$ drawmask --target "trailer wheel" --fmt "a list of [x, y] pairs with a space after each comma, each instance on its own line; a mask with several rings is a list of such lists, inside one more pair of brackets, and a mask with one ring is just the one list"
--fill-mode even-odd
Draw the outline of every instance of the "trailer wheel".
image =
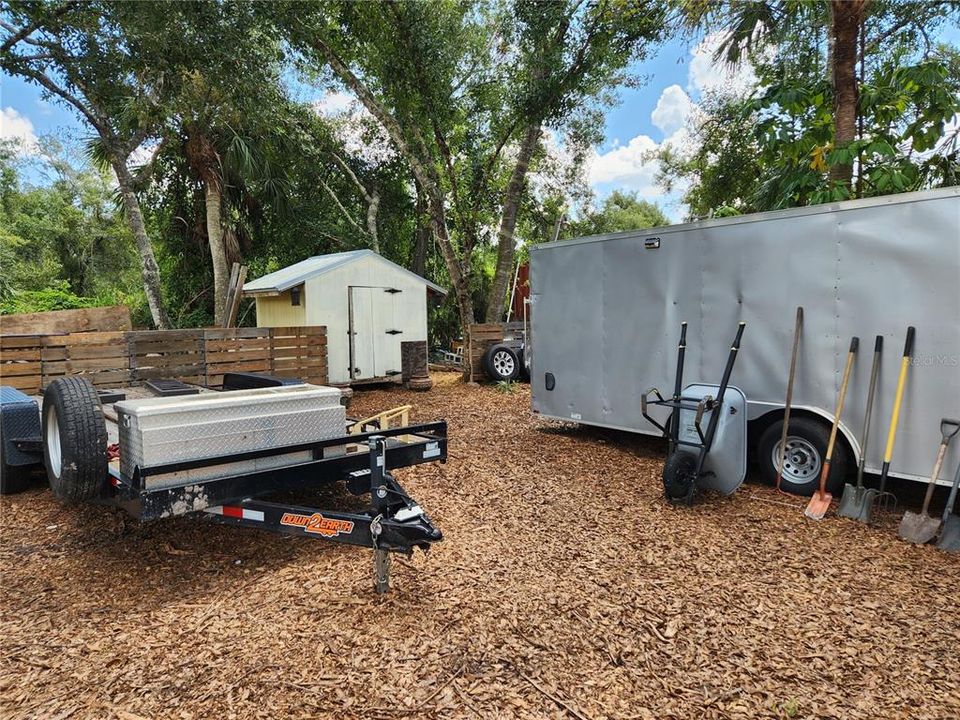
[[513, 381], [520, 375], [520, 363], [517, 353], [507, 345], [501, 344], [493, 344], [484, 354], [482, 360], [483, 367], [488, 376], [495, 381]]
[[[805, 417], [791, 418], [787, 440], [787, 456], [780, 488], [788, 492], [803, 496], [810, 496], [817, 490], [831, 430], [830, 425], [825, 422]], [[757, 447], [757, 459], [763, 480], [770, 484], [775, 484], [781, 455], [780, 441], [783, 428], [783, 420], [774, 423], [763, 432]], [[838, 441], [834, 448], [827, 489], [832, 493], [839, 491], [844, 481], [848, 466], [849, 454], [844, 443]]]
[[63, 501], [72, 502], [91, 499], [99, 495], [107, 479], [107, 432], [100, 402], [94, 387], [83, 378], [70, 377], [57, 379], [48, 386], [44, 394], [42, 421], [42, 432], [44, 451], [44, 461], [50, 486], [56, 496]]
[[675, 452], [666, 459], [662, 475], [665, 495], [668, 501], [675, 503], [684, 501], [690, 503], [695, 489], [695, 480], [696, 460], [692, 455], [682, 452]]

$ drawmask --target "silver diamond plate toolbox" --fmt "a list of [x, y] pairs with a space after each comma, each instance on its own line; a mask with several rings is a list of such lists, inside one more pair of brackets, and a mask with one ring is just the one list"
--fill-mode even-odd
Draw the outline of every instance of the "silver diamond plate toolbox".
[[[277, 465], [286, 463], [265, 463], [254, 460], [230, 462], [230, 456], [239, 453], [276, 448], [334, 438], [345, 434], [345, 409], [340, 403], [341, 391], [334, 388], [306, 384], [165, 398], [123, 401], [115, 404], [119, 424], [121, 472], [131, 478], [136, 468], [148, 468], [175, 462], [221, 457], [229, 467], [198, 469], [150, 479], [146, 486], [176, 485], [208, 479], [228, 470], [230, 474], [253, 471], [267, 465]], [[290, 461], [303, 461], [299, 454]]]

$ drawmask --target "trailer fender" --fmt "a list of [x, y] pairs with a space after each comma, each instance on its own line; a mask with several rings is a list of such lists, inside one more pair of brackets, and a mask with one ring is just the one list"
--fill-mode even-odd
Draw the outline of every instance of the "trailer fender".
[[[758, 402], [754, 401], [749, 403], [750, 407], [748, 411], [750, 417], [748, 425], [749, 442], [753, 445], [766, 428], [773, 423], [782, 419], [784, 414], [784, 408], [774, 403]], [[861, 447], [852, 429], [841, 420], [838, 426], [838, 430], [842, 439], [846, 444], [852, 462], [855, 466], [859, 461], [861, 453]], [[824, 420], [827, 425], [831, 425], [835, 419], [833, 413], [815, 406], [803, 405], [793, 405], [791, 409], [791, 415], [811, 417]]]

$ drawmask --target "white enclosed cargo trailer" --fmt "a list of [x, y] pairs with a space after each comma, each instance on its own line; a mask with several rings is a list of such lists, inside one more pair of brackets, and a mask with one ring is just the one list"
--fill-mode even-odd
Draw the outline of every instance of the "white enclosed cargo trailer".
[[[859, 460], [863, 417], [875, 335], [884, 336], [884, 350], [866, 457], [867, 472], [880, 471], [907, 326], [916, 326], [916, 344], [907, 382], [890, 475], [916, 480], [928, 480], [939, 439], [940, 418], [960, 416], [960, 188], [949, 188], [576, 239], [534, 246], [531, 251], [530, 361], [533, 411], [543, 416], [647, 434], [660, 434], [641, 414], [641, 395], [652, 386], [672, 394], [680, 322], [689, 322], [685, 382], [718, 382], [737, 321], [747, 321], [746, 332], [731, 382], [747, 395], [751, 446], [765, 476], [775, 475], [796, 307], [805, 311], [790, 425], [792, 434], [814, 451], [804, 473], [794, 476], [797, 486], [821, 460], [823, 440], [829, 428], [850, 337], [860, 336], [861, 346], [841, 420], [843, 466], [849, 469]], [[953, 444], [945, 467], [960, 463], [960, 448]], [[843, 472], [834, 458], [835, 482]]]

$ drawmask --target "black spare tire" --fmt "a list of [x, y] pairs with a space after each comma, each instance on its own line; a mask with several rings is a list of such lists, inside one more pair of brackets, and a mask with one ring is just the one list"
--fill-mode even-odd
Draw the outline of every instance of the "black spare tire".
[[42, 427], [45, 466], [49, 483], [55, 495], [64, 502], [76, 502], [97, 497], [105, 486], [107, 478], [107, 431], [98, 395], [92, 384], [82, 378], [68, 377], [55, 380], [46, 389], [43, 400]]
[[517, 353], [507, 345], [498, 343], [491, 346], [484, 354], [482, 360], [484, 371], [493, 381], [511, 381], [517, 379], [520, 374], [520, 363]]

